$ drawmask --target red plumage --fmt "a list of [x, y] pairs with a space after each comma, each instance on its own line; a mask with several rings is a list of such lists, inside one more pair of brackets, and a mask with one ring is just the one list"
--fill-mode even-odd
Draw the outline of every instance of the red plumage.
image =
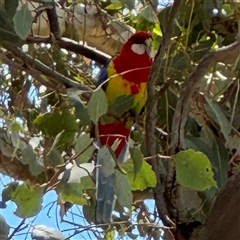
[[122, 150], [125, 146], [128, 140], [129, 135], [131, 130], [126, 127], [125, 126], [123, 123], [115, 122], [113, 123], [111, 123], [104, 125], [99, 124], [99, 126], [100, 140], [102, 145], [107, 145], [112, 146], [117, 139], [120, 141], [118, 146], [115, 151], [116, 157], [118, 158]]
[[[123, 73], [123, 78], [131, 82], [133, 82], [137, 84], [143, 82], [147, 82], [149, 74], [150, 74], [150, 68], [152, 64], [153, 60], [153, 58], [149, 57], [146, 52], [146, 54], [138, 55], [134, 52], [131, 49], [132, 45], [135, 44], [145, 44], [146, 39], [152, 39], [152, 35], [150, 33], [141, 31], [135, 34], [131, 37], [129, 39], [125, 44], [122, 49], [121, 54], [116, 57], [113, 60], [115, 68], [117, 73]], [[129, 71], [135, 69], [139, 69], [135, 71]]]

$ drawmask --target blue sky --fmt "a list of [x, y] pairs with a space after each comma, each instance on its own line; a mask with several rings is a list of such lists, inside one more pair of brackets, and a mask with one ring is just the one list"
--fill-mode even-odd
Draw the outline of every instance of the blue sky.
[[[57, 199], [57, 195], [54, 191], [50, 191], [44, 196], [43, 205], [43, 209], [37, 216], [32, 218], [26, 219], [24, 226], [28, 225], [29, 226], [18, 234], [27, 233], [30, 227], [37, 224], [45, 225], [61, 230], [66, 238], [74, 233], [74, 226], [67, 223], [60, 223], [59, 210], [56, 204]], [[16, 209], [16, 205], [13, 201], [9, 201], [6, 208], [0, 210], [1, 214], [3, 215], [8, 224], [11, 228], [11, 232], [21, 223], [22, 219], [16, 216], [14, 213]], [[76, 222], [83, 225], [89, 225], [83, 218], [77, 216], [73, 217], [71, 213], [68, 213], [66, 219], [67, 220], [72, 222]], [[81, 234], [79, 234], [71, 238], [71, 240], [90, 239], [95, 239], [94, 235], [90, 234], [90, 237], [86, 231]], [[17, 235], [13, 237], [13, 240], [22, 240], [24, 239], [28, 240], [32, 239], [30, 235], [22, 234], [24, 235]], [[11, 178], [4, 176], [0, 173], [1, 182], [5, 184], [12, 182]], [[77, 214], [81, 215], [81, 208], [79, 207], [75, 206], [71, 209]], [[3, 187], [1, 183], [1, 191], [2, 193]]]
[[[43, 204], [43, 208], [37, 216], [25, 220], [25, 225], [22, 226], [28, 226], [24, 230], [15, 235], [11, 240], [31, 240], [31, 234], [26, 234], [31, 230], [31, 226], [39, 224], [49, 226], [47, 227], [52, 227], [61, 231], [65, 238], [73, 234], [75, 229], [77, 230], [82, 230], [82, 228], [78, 229], [78, 227], [74, 228], [74, 226], [67, 223], [60, 223], [59, 210], [56, 203], [57, 199], [57, 195], [53, 190], [44, 195]], [[14, 213], [16, 209], [16, 205], [13, 201], [8, 201], [6, 209], [0, 209], [1, 214], [3, 215], [8, 224], [11, 228], [10, 233], [21, 223], [22, 219], [16, 216]], [[81, 210], [81, 207], [77, 206], [73, 206], [70, 212], [67, 213], [65, 220], [86, 226], [90, 226], [83, 217]], [[95, 235], [89, 231], [83, 231], [83, 232], [72, 237], [71, 236], [71, 240], [93, 239], [97, 239]], [[0, 175], [1, 182], [5, 185], [13, 181], [12, 179], [1, 174]], [[148, 200], [147, 204], [151, 212], [155, 211], [154, 210], [154, 200]], [[3, 189], [3, 185], [1, 184], [0, 194]], [[76, 214], [74, 217], [71, 211]], [[123, 239], [129, 239], [131, 238], [124, 237]], [[137, 238], [140, 239], [146, 239], [144, 238]]]

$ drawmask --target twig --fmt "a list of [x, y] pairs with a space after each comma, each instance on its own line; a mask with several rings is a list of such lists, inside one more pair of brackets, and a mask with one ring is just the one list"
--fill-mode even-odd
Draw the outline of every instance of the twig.
[[18, 232], [21, 227], [25, 222], [25, 217], [20, 223], [14, 230], [11, 235], [7, 238], [7, 240], [11, 240], [16, 233]]

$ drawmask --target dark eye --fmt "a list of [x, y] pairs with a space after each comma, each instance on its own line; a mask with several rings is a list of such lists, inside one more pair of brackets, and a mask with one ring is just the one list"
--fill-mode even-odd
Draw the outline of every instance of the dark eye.
[[138, 36], [135, 38], [135, 43], [138, 44], [144, 44], [145, 43], [143, 38]]

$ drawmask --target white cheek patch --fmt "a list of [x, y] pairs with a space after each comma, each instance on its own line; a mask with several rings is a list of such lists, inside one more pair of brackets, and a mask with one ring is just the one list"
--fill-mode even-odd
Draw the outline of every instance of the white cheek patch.
[[135, 53], [139, 55], [140, 55], [144, 54], [146, 50], [146, 46], [143, 44], [134, 44], [131, 46], [131, 50]]

